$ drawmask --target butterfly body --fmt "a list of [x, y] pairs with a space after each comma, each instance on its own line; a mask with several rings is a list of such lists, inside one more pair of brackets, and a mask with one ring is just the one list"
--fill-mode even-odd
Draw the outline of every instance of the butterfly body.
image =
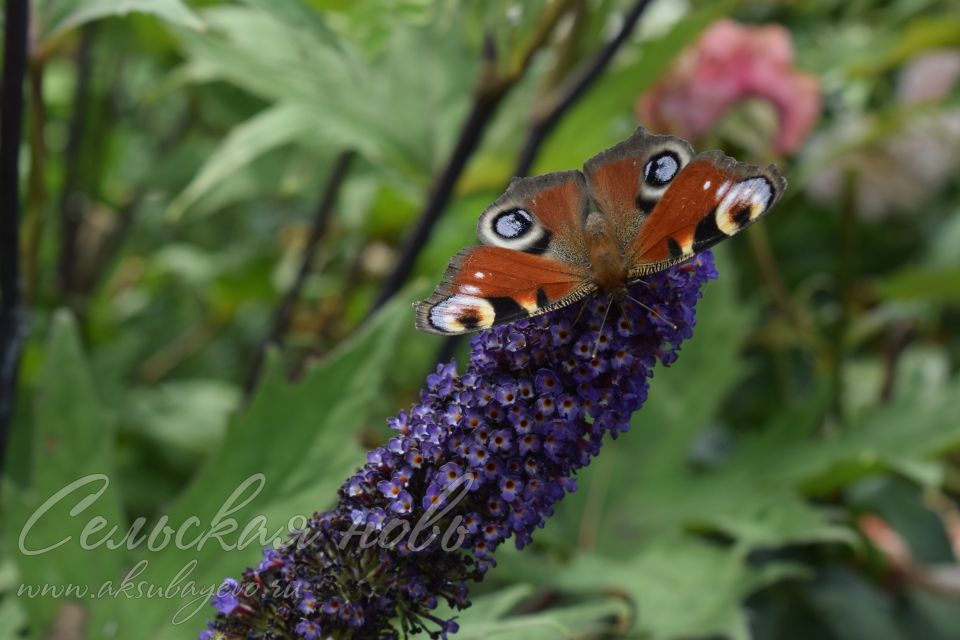
[[418, 329], [445, 335], [469, 332], [543, 313], [565, 306], [599, 290], [620, 301], [626, 296], [627, 286], [645, 276], [686, 260], [753, 223], [774, 205], [787, 183], [773, 165], [764, 169], [738, 162], [716, 151], [694, 155], [688, 143], [676, 137], [652, 135], [639, 128], [630, 138], [586, 161], [583, 171], [563, 171], [530, 178], [515, 178], [504, 194], [482, 212], [477, 230], [481, 245], [462, 250], [451, 261], [440, 285], [428, 300], [416, 304]]
[[625, 262], [620, 249], [617, 245], [607, 222], [597, 211], [588, 215], [585, 227], [585, 233], [588, 239], [588, 251], [591, 267], [593, 283], [600, 289], [612, 294], [621, 291], [625, 292], [628, 274]]

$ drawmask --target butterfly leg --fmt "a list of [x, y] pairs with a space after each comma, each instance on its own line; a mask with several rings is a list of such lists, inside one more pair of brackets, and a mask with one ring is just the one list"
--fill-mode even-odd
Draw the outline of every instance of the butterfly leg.
[[584, 299], [576, 316], [572, 324], [573, 328], [577, 326], [588, 303], [591, 301], [592, 295], [586, 295]]
[[647, 311], [652, 315], [664, 322], [674, 330], [678, 329], [675, 324], [668, 320], [661, 314], [641, 301], [627, 294], [625, 297], [635, 303]]

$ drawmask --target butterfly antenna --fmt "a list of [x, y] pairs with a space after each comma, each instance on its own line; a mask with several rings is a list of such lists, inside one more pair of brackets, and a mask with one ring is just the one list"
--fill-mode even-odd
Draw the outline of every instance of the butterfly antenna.
[[574, 321], [572, 326], [576, 326], [579, 322], [584, 310], [589, 302], [590, 302], [591, 296], [587, 295], [582, 304]]
[[627, 294], [626, 298], [634, 302], [654, 316], [667, 324], [673, 331], [677, 330], [677, 325], [667, 319], [661, 314], [654, 309], [637, 299]]
[[611, 308], [613, 305], [611, 301], [608, 300], [606, 309], [604, 313], [598, 334], [597, 338], [591, 358], [595, 357], [599, 349], [600, 338], [601, 338], [604, 327]]

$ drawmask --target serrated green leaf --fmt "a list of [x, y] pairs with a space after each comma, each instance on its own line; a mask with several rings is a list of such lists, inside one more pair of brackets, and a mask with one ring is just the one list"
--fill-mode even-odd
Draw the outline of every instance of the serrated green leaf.
[[329, 27], [320, 11], [313, 9], [299, 0], [243, 0], [243, 3], [249, 6], [266, 12], [288, 25], [298, 28], [307, 28], [320, 40], [335, 47], [339, 46], [338, 37]]
[[[67, 312], [58, 312], [53, 321], [36, 399], [31, 486], [17, 495], [4, 519], [5, 539], [18, 568], [21, 583], [27, 590], [20, 600], [38, 637], [45, 637], [64, 603], [73, 602], [88, 615], [91, 628], [100, 628], [109, 621], [94, 605], [96, 592], [105, 584], [122, 580], [127, 556], [123, 548], [113, 550], [100, 543], [113, 526], [125, 531], [125, 521], [114, 476], [114, 429], [99, 405], [73, 319]], [[105, 525], [91, 530], [88, 538], [82, 534], [88, 525], [98, 527], [97, 522]]]
[[[309, 29], [300, 27], [287, 16], [275, 15], [261, 2], [254, 2], [260, 9], [233, 6], [217, 7], [202, 12], [212, 33], [201, 35], [182, 30], [177, 34], [195, 77], [207, 81], [217, 77], [285, 108], [297, 108], [304, 116], [297, 141], [313, 141], [313, 147], [354, 149], [379, 166], [412, 178], [420, 189], [448, 155], [469, 100], [476, 62], [457, 31], [446, 25], [410, 26], [394, 29], [383, 52], [369, 60], [345, 42], [334, 46]], [[190, 192], [171, 206], [172, 215], [179, 215], [196, 194]], [[213, 160], [206, 165], [215, 177], [226, 174]], [[206, 191], [211, 187], [209, 178], [202, 187], [191, 185], [193, 191]]]
[[613, 627], [631, 617], [631, 605], [625, 599], [612, 594], [548, 609], [543, 612], [527, 614], [511, 614], [511, 610], [517, 607], [533, 593], [533, 588], [525, 584], [518, 584], [478, 598], [466, 611], [442, 610], [437, 615], [444, 619], [456, 616], [460, 628], [456, 637], [471, 640], [553, 640], [557, 638], [577, 638], [590, 637], [610, 631]]
[[270, 150], [295, 141], [302, 141], [306, 131], [315, 130], [320, 116], [317, 111], [300, 104], [280, 103], [259, 113], [246, 122], [234, 128], [219, 146], [206, 160], [202, 168], [181, 193], [174, 198], [169, 206], [167, 214], [170, 219], [178, 220], [188, 208], [209, 192], [222, 181], [250, 163], [256, 158]]
[[756, 590], [790, 576], [803, 575], [803, 570], [795, 564], [774, 563], [758, 568], [749, 566], [741, 549], [711, 545], [690, 536], [652, 538], [634, 548], [634, 553], [613, 559], [593, 553], [579, 553], [562, 569], [524, 559], [519, 563], [517, 576], [573, 594], [622, 593], [636, 611], [632, 630], [654, 640], [666, 640], [722, 636], [736, 640], [749, 639], [741, 602]]
[[89, 22], [107, 17], [120, 16], [135, 12], [152, 14], [168, 22], [199, 30], [204, 29], [204, 23], [189, 7], [180, 0], [35, 0], [34, 4], [37, 20], [40, 27], [40, 42], [47, 42], [67, 31]]

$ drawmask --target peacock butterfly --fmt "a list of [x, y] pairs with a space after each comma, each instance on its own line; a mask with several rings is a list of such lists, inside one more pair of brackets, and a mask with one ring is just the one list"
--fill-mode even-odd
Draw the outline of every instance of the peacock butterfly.
[[531, 178], [515, 178], [502, 196], [484, 210], [479, 219], [477, 232], [481, 245], [463, 249], [452, 258], [439, 286], [428, 300], [416, 303], [416, 326], [422, 330], [443, 335], [460, 334], [539, 315], [570, 304], [600, 289], [616, 300], [623, 300], [630, 283], [684, 261], [745, 228], [770, 210], [786, 189], [786, 181], [774, 165], [763, 168], [737, 161], [716, 150], [695, 154], [688, 142], [673, 136], [652, 135], [640, 127], [626, 140], [588, 159], [583, 169], [557, 172]]

